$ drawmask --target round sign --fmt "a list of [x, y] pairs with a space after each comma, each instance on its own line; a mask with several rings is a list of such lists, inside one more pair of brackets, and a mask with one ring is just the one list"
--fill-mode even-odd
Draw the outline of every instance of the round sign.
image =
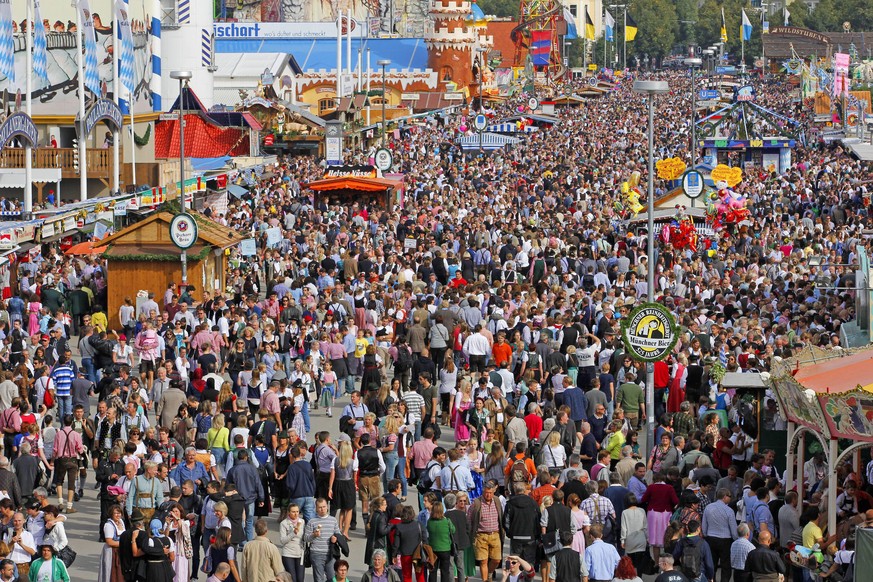
[[475, 117], [474, 122], [474, 128], [478, 131], [484, 131], [487, 126], [487, 119], [485, 115], [480, 114]]
[[689, 198], [696, 199], [703, 193], [704, 187], [704, 179], [702, 174], [696, 170], [687, 170], [682, 177], [682, 187], [683, 191]]
[[588, 81], [589, 86], [594, 87], [596, 87], [598, 84], [598, 79], [595, 77], [590, 77]]
[[537, 98], [535, 97], [530, 97], [528, 101], [528, 106], [531, 111], [535, 110], [539, 108], [539, 102]]
[[674, 317], [666, 307], [657, 303], [644, 303], [634, 310], [628, 318], [622, 320], [622, 338], [627, 351], [634, 359], [649, 362], [661, 361], [669, 355], [678, 339], [678, 335]]
[[195, 244], [198, 238], [198, 228], [195, 220], [193, 216], [187, 213], [184, 213], [174, 216], [170, 224], [170, 237], [172, 242], [178, 247], [183, 250], [190, 248]]
[[385, 148], [380, 148], [376, 150], [374, 158], [375, 162], [375, 166], [379, 171], [384, 172], [390, 170], [393, 166], [393, 157], [391, 151]]

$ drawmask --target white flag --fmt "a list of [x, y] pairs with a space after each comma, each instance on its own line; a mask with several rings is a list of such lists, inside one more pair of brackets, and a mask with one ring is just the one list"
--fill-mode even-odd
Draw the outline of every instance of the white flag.
[[783, 7], [784, 15], [784, 26], [789, 26], [789, 21], [790, 13], [787, 9], [787, 7]]

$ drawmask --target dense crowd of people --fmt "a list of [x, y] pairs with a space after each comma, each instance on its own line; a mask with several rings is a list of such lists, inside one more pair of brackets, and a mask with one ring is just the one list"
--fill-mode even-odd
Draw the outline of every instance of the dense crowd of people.
[[[718, 235], [715, 253], [646, 245], [646, 234], [627, 229], [614, 208], [622, 185], [636, 170], [646, 175], [645, 107], [625, 79], [607, 96], [558, 113], [559, 121], [508, 150], [483, 155], [462, 153], [452, 142], [464, 120], [407, 129], [390, 143], [405, 180], [404, 202], [396, 207], [312, 196], [305, 186], [325, 171], [314, 158], [283, 158], [252, 192], [212, 219], [257, 238], [258, 254], [247, 258], [233, 251], [227, 289], [205, 291], [166, 282], [108, 315], [106, 275], [101, 258], [66, 257], [50, 244], [19, 269], [17, 287], [0, 311], [4, 341], [0, 407], [3, 450], [0, 464], [0, 580], [65, 581], [76, 554], [64, 532], [93, 474], [99, 491], [101, 556], [98, 581], [186, 582], [204, 574], [210, 582], [304, 581], [345, 582], [353, 559], [367, 564], [363, 582], [487, 581], [500, 569], [505, 580], [632, 581], [659, 572], [658, 582], [814, 580], [853, 569], [853, 530], [871, 515], [870, 472], [841, 466], [833, 484], [819, 453], [805, 465], [803, 498], [785, 488], [774, 452], [758, 447], [759, 430], [785, 428], [770, 396], [760, 418], [719, 381], [722, 372], [759, 373], [808, 345], [840, 350], [840, 325], [855, 318], [849, 266], [867, 241], [870, 167], [820, 143], [795, 148], [792, 168], [783, 174], [747, 171], [737, 190], [752, 202], [749, 223]], [[624, 351], [620, 321], [644, 301], [658, 301], [674, 313], [682, 333], [671, 357], [653, 366], [654, 410], [646, 409], [647, 368]], [[689, 158], [690, 82], [683, 74], [663, 73], [673, 89], [656, 101], [656, 156]], [[810, 123], [781, 80], [757, 82], [757, 99], [781, 114]], [[785, 554], [796, 545], [812, 550], [813, 567], [786, 566]], [[658, 419], [651, 455], [641, 443], [647, 417]], [[352, 535], [367, 538], [364, 556], [349, 556]], [[335, 418], [334, 430], [312, 430], [315, 415]], [[656, 264], [656, 288], [651, 295], [644, 278], [649, 260]], [[266, 229], [279, 226], [285, 235], [279, 245], [267, 246]], [[829, 510], [840, 515], [838, 532], [823, 532]], [[826, 507], [829, 486], [839, 490], [838, 508]], [[268, 518], [279, 519], [277, 543], [270, 542]], [[495, 118], [516, 111], [514, 101], [494, 110]], [[370, 153], [348, 155], [363, 164]]]

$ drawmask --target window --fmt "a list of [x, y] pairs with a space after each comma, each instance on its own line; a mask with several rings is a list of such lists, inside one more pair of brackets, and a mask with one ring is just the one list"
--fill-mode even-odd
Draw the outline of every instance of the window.
[[440, 73], [440, 77], [441, 81], [451, 81], [453, 78], [453, 67], [446, 65], [441, 68]]
[[569, 5], [569, 10], [571, 14], [574, 18], [577, 17], [578, 5], [574, 4], [570, 4], [572, 5]]
[[335, 98], [331, 97], [331, 98], [320, 99], [318, 102], [319, 115], [323, 115], [325, 113], [336, 109], [336, 102]]

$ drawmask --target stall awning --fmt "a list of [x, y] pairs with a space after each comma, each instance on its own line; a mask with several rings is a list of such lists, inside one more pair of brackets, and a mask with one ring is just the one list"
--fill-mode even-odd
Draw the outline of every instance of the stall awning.
[[532, 133], [540, 130], [538, 127], [530, 125], [525, 126], [521, 129], [514, 123], [501, 123], [497, 124], [486, 126], [486, 132], [499, 133]]
[[476, 150], [480, 148], [487, 150], [493, 150], [502, 148], [507, 145], [515, 145], [522, 141], [518, 138], [512, 137], [505, 135], [493, 133], [484, 133], [480, 135], [470, 135], [459, 138], [456, 142], [465, 150]]
[[227, 184], [227, 190], [229, 193], [237, 198], [241, 198], [247, 194], [248, 194], [248, 190], [247, 190], [241, 186], [234, 184]]
[[376, 192], [383, 191], [400, 186], [400, 181], [381, 178], [341, 177], [335, 177], [312, 182], [308, 186], [309, 189], [317, 191], [327, 191], [347, 189], [369, 192]]
[[224, 168], [232, 159], [230, 156], [219, 156], [221, 157], [207, 158], [192, 158], [191, 161], [192, 169], [196, 172], [202, 172]]
[[[0, 175], [0, 188], [25, 188], [25, 168], [5, 168]], [[32, 168], [32, 176], [34, 182], [50, 183], [56, 183], [61, 181], [61, 168]]]

